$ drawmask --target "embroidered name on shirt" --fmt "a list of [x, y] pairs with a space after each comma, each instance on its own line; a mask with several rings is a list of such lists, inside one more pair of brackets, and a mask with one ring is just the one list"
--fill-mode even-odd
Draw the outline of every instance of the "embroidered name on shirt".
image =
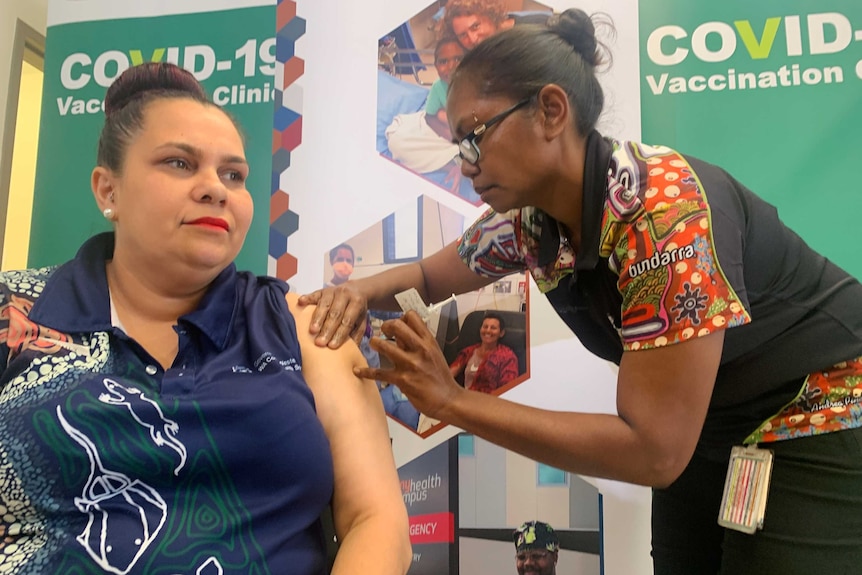
[[[261, 354], [255, 361], [253, 365], [254, 369], [249, 371], [263, 372], [271, 365], [276, 365], [285, 371], [301, 371], [301, 366], [295, 358], [291, 358], [283, 360], [278, 359], [275, 355], [267, 351]], [[243, 371], [245, 370], [237, 369], [242, 366], [234, 366], [233, 372]]]
[[253, 369], [242, 365], [235, 365], [230, 369], [234, 373], [247, 373], [264, 372], [272, 365], [274, 370], [276, 367], [284, 371], [302, 371], [301, 365], [295, 358], [291, 358], [283, 360], [279, 360], [275, 355], [270, 352], [264, 352], [253, 362]]
[[691, 258], [695, 256], [695, 249], [693, 244], [689, 244], [672, 250], [659, 252], [654, 253], [650, 258], [633, 264], [628, 269], [629, 275], [633, 279], [645, 273], [681, 260]]

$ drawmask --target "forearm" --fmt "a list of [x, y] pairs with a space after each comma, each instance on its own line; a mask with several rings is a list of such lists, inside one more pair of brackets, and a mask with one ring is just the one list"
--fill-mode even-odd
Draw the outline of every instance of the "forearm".
[[415, 263], [398, 266], [372, 276], [356, 280], [352, 280], [348, 283], [359, 290], [366, 299], [369, 309], [399, 310], [393, 295], [414, 287], [427, 304], [442, 301], [454, 294], [459, 294], [475, 290], [492, 282], [493, 278], [478, 275], [465, 265], [458, 254], [456, 243], [453, 242], [431, 255]]
[[362, 279], [351, 280], [352, 284], [366, 297], [368, 308], [384, 310], [399, 311], [400, 308], [394, 298], [396, 294], [414, 287], [423, 299], [428, 302], [422, 269], [419, 265], [414, 263], [402, 265]]
[[404, 575], [411, 565], [412, 553], [407, 526], [405, 522], [402, 536], [388, 536], [384, 538], [380, 535], [392, 533], [392, 520], [384, 517], [370, 517], [352, 528], [341, 541], [331, 575], [366, 575], [370, 573], [382, 575]]
[[666, 455], [659, 446], [620, 417], [615, 415], [552, 411], [527, 406], [486, 394], [463, 390], [436, 416], [440, 419], [512, 451], [552, 466], [579, 474], [651, 486], [663, 486], [674, 480], [678, 464]]

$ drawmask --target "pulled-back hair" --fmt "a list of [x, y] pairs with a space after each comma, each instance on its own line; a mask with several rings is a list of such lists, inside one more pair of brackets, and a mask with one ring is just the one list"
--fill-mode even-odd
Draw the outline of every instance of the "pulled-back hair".
[[99, 140], [96, 164], [120, 173], [130, 139], [142, 128], [145, 108], [151, 102], [160, 99], [189, 99], [205, 104], [213, 105], [208, 98], [202, 86], [191, 73], [180, 67], [167, 62], [145, 63], [127, 69], [111, 84], [106, 93], [104, 106], [106, 119]]
[[594, 129], [604, 105], [604, 94], [596, 75], [596, 67], [605, 63], [606, 48], [596, 39], [595, 22], [613, 28], [609, 18], [592, 18], [580, 9], [570, 9], [551, 18], [546, 26], [524, 24], [494, 34], [467, 53], [451, 78], [450, 91], [458, 83], [465, 82], [475, 87], [481, 97], [507, 97], [514, 101], [520, 101], [534, 95], [547, 84], [556, 84], [566, 91], [577, 118], [576, 127], [580, 135], [587, 135]]
[[498, 27], [507, 17], [508, 13], [501, 3], [497, 0], [449, 0], [444, 8], [443, 25], [438, 32], [439, 37], [452, 33], [452, 22], [455, 18], [459, 17], [475, 15], [486, 17]]

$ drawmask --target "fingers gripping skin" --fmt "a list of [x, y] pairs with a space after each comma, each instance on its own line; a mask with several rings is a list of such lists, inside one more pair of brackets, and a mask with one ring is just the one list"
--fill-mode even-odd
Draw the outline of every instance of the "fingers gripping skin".
[[448, 365], [435, 339], [417, 313], [411, 310], [400, 319], [383, 322], [382, 331], [390, 339], [386, 340], [375, 338], [370, 341], [374, 349], [388, 358], [395, 365], [393, 369], [362, 368], [356, 372], [360, 377], [388, 382], [397, 386], [420, 412], [438, 419], [445, 419], [445, 407], [460, 393], [465, 391], [453, 379]]
[[342, 345], [348, 338], [352, 339], [358, 344], [361, 340], [365, 331], [365, 325], [367, 310], [367, 301], [364, 295], [356, 289], [351, 283], [347, 283], [337, 286], [324, 288], [300, 297], [299, 304], [304, 305], [314, 304], [317, 306], [312, 316], [310, 331], [312, 335], [316, 335], [315, 344], [319, 346], [327, 346], [334, 349]]

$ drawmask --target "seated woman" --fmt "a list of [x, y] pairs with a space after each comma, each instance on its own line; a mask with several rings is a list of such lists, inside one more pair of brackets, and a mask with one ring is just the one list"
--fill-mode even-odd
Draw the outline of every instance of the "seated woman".
[[405, 573], [411, 560], [407, 518], [393, 462], [383, 410], [374, 382], [355, 378], [351, 370], [364, 362], [355, 345], [342, 352], [316, 347], [307, 334], [312, 308], [297, 308], [284, 282], [237, 271], [233, 263], [251, 222], [253, 207], [245, 182], [248, 172], [242, 137], [230, 116], [210, 102], [192, 74], [170, 64], [145, 64], [125, 71], [108, 90], [97, 164], [90, 183], [97, 203], [114, 230], [88, 239], [73, 260], [59, 267], [0, 273], [0, 504], [7, 551], [4, 566], [17, 573], [266, 573], [319, 574], [328, 572], [320, 515], [331, 501], [340, 546], [332, 573]]
[[460, 381], [461, 374], [465, 388], [483, 392], [490, 393], [507, 384], [518, 376], [518, 358], [511, 348], [498, 342], [505, 333], [505, 326], [503, 318], [494, 312], [486, 312], [480, 330], [480, 342], [464, 348], [450, 365], [451, 375]]

